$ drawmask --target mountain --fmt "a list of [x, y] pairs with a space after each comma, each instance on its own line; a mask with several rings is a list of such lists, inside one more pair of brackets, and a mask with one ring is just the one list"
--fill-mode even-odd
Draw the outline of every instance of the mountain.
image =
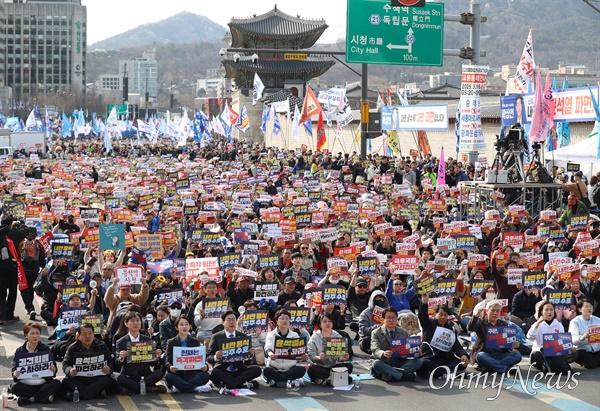
[[207, 17], [187, 12], [182, 12], [165, 19], [154, 23], [146, 24], [109, 38], [90, 45], [90, 51], [102, 49], [107, 50], [118, 50], [126, 48], [155, 45], [159, 45], [171, 43], [180, 44], [222, 41], [224, 35], [227, 29], [214, 22]]

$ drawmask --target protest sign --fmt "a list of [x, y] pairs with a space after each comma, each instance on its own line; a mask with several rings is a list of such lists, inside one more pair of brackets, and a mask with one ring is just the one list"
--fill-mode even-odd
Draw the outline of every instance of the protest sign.
[[456, 249], [461, 250], [472, 250], [476, 248], [477, 241], [474, 235], [457, 235], [455, 236], [456, 242]]
[[471, 280], [470, 285], [470, 290], [471, 296], [475, 297], [476, 296], [480, 296], [484, 290], [490, 286], [494, 286], [494, 282], [489, 280]]
[[53, 242], [51, 248], [51, 252], [53, 260], [62, 260], [71, 261], [73, 258], [74, 250], [75, 248], [73, 244], [67, 243], [63, 243]]
[[280, 262], [280, 258], [279, 255], [275, 254], [270, 254], [266, 255], [260, 255], [258, 256], [256, 265], [257, 267], [257, 272], [258, 270], [259, 269], [268, 268], [279, 269]]
[[208, 298], [203, 301], [203, 305], [204, 313], [206, 318], [221, 318], [221, 315], [225, 313], [228, 309], [229, 305], [228, 299], [224, 298], [225, 299], [217, 298]]
[[138, 285], [142, 284], [143, 267], [131, 265], [121, 266], [116, 268], [115, 271], [118, 282], [118, 287], [130, 287], [133, 285]]
[[223, 254], [218, 257], [219, 268], [222, 270], [239, 265], [241, 262], [241, 253], [226, 253], [228, 254]]
[[268, 311], [264, 310], [246, 310], [242, 315], [242, 331], [246, 334], [253, 335], [257, 335], [263, 332], [267, 331], [268, 323], [269, 319], [268, 315]]
[[416, 282], [417, 289], [417, 293], [420, 295], [427, 295], [431, 293], [435, 288], [435, 280], [433, 276], [429, 275], [425, 276], [423, 276], [419, 278]]
[[359, 276], [367, 277], [371, 277], [376, 275], [377, 271], [376, 270], [378, 264], [377, 257], [366, 257], [359, 256], [357, 259], [357, 264], [358, 272]]
[[290, 308], [288, 310], [290, 314], [290, 328], [305, 328], [308, 326], [310, 318], [309, 308]]
[[236, 338], [228, 339], [221, 344], [220, 350], [222, 351], [221, 363], [230, 363], [244, 361], [250, 359], [252, 355], [250, 352], [251, 344], [251, 337], [238, 337]]
[[335, 305], [346, 305], [346, 287], [339, 285], [325, 285], [323, 288], [323, 298], [322, 300], [324, 305], [332, 304]]
[[436, 326], [435, 331], [430, 343], [431, 347], [438, 349], [444, 352], [450, 352], [453, 346], [456, 341], [456, 336], [454, 331], [450, 329], [444, 327]]
[[406, 275], [412, 275], [418, 267], [419, 263], [419, 258], [416, 256], [404, 256], [394, 255], [390, 266], [390, 270], [393, 274]]
[[254, 290], [254, 300], [257, 301], [265, 300], [272, 301], [277, 301], [279, 293], [278, 284], [276, 283], [256, 283]]
[[566, 309], [570, 308], [573, 303], [573, 290], [550, 290], [546, 293], [547, 301], [553, 304], [556, 309]]
[[522, 276], [522, 284], [524, 288], [530, 288], [541, 289], [545, 286], [546, 282], [546, 276], [544, 272], [524, 272]]
[[333, 359], [341, 359], [347, 355], [347, 342], [345, 338], [339, 337], [325, 337], [325, 357]]
[[305, 338], [282, 338], [275, 335], [275, 339], [273, 352], [277, 359], [296, 359], [303, 356], [307, 354], [307, 347]]
[[372, 312], [372, 321], [376, 324], [383, 324], [384, 320], [383, 313], [386, 310], [382, 307], [376, 306], [374, 306]]
[[162, 258], [164, 255], [164, 250], [162, 244], [162, 236], [159, 234], [139, 234], [135, 236], [136, 247], [141, 250], [149, 250], [153, 258], [158, 259]]
[[438, 297], [445, 296], [453, 296], [456, 292], [456, 280], [452, 279], [438, 279], [436, 285], [434, 292], [435, 292]]
[[421, 338], [419, 337], [404, 337], [391, 340], [390, 349], [393, 353], [398, 355], [399, 357], [413, 359], [419, 354], [420, 350]]
[[108, 365], [108, 358], [106, 358], [104, 354], [96, 355], [78, 355], [74, 359], [74, 364], [73, 366], [77, 372], [77, 377], [93, 377], [105, 375], [102, 369]]
[[15, 353], [14, 362], [16, 365], [16, 369], [20, 374], [17, 380], [36, 379], [48, 377], [53, 377], [56, 372], [50, 369], [53, 365], [53, 354], [49, 351], [46, 352], [43, 351], [39, 352], [19, 352]]
[[527, 269], [519, 268], [508, 268], [507, 271], [507, 281], [509, 285], [513, 285], [522, 284], [523, 282], [523, 275], [529, 271]]
[[133, 363], [141, 363], [152, 362], [156, 360], [155, 349], [155, 344], [151, 341], [141, 341], [139, 342], [130, 342], [128, 349], [128, 362]]
[[87, 313], [87, 309], [83, 308], [64, 308], [59, 315], [57, 329], [60, 330], [67, 330], [75, 327], [79, 327], [81, 321], [81, 317]]
[[517, 336], [517, 332], [515, 328], [511, 326], [498, 326], [496, 327], [488, 327], [487, 332], [485, 345], [486, 349], [497, 350], [508, 349], [512, 348], [513, 343], [517, 341], [516, 334]]
[[542, 338], [543, 340], [543, 346], [542, 350], [545, 357], [549, 357], [564, 356], [570, 354], [574, 346], [573, 345], [571, 333], [567, 333], [563, 333], [543, 334]]
[[199, 370], [205, 367], [206, 363], [206, 347], [202, 345], [195, 347], [173, 347], [173, 366], [178, 370], [186, 371], [193, 370]]
[[125, 224], [100, 224], [99, 229], [99, 246], [101, 251], [108, 250], [125, 250]]
[[219, 264], [219, 257], [208, 257], [206, 258], [189, 258], [185, 260], [185, 268], [186, 280], [189, 281], [199, 277], [201, 273], [206, 272], [210, 279], [217, 281], [217, 282], [221, 280], [221, 274]]
[[87, 292], [87, 285], [78, 285], [70, 286], [64, 285], [62, 291], [62, 299], [63, 303], [67, 303], [71, 295], [75, 294], [79, 296], [84, 305], [87, 300], [86, 294]]
[[600, 341], [600, 325], [596, 325], [594, 326], [590, 326], [588, 329], [588, 343], [592, 344], [595, 343], [599, 343]]
[[159, 304], [163, 303], [167, 303], [171, 299], [178, 299], [183, 302], [184, 294], [184, 289], [166, 289], [161, 289], [157, 290], [156, 295], [156, 300]]
[[87, 324], [91, 325], [93, 327], [93, 331], [95, 335], [100, 335], [104, 327], [104, 320], [102, 314], [87, 314], [82, 316], [80, 321], [82, 325]]

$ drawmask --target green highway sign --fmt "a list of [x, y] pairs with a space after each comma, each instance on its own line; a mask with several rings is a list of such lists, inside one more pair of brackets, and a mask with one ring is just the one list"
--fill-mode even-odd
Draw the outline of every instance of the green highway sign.
[[390, 5], [390, 0], [347, 0], [346, 62], [351, 63], [386, 64], [417, 66], [443, 66], [444, 12], [444, 3], [427, 2], [424, 7], [398, 7]]
[[126, 104], [107, 104], [107, 118], [111, 111], [112, 111], [113, 107], [116, 107], [117, 113], [118, 118], [125, 117], [128, 115], [128, 105]]

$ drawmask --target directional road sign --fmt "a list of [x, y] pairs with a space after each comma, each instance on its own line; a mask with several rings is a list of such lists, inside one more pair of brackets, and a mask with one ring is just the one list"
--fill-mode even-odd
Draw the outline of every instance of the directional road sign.
[[427, 2], [424, 7], [395, 7], [391, 5], [389, 0], [347, 0], [347, 16], [346, 59], [347, 63], [389, 64], [419, 66], [443, 66], [444, 7], [443, 3]]

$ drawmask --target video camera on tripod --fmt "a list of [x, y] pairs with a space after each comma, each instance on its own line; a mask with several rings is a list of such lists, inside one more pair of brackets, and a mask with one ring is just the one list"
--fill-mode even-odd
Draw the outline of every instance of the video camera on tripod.
[[525, 134], [524, 129], [519, 123], [515, 123], [508, 131], [508, 132], [504, 139], [498, 139], [496, 143], [497, 144], [496, 149], [500, 151], [499, 149], [509, 150], [527, 152], [527, 144], [525, 140]]

